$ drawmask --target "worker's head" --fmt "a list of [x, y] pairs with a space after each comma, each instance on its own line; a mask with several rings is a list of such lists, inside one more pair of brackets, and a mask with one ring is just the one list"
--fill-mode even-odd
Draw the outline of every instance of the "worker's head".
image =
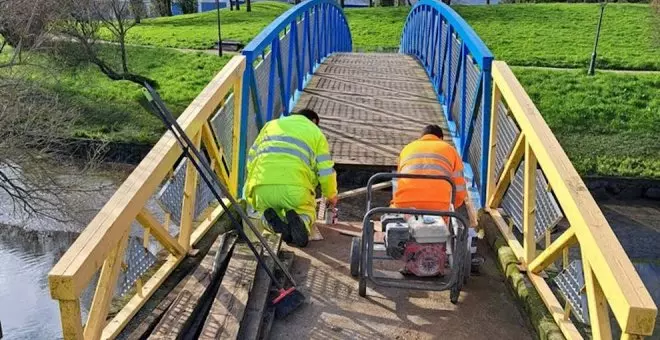
[[304, 116], [314, 123], [314, 124], [319, 125], [320, 119], [318, 114], [314, 111], [310, 109], [303, 109], [299, 111], [292, 114], [296, 115], [300, 115]]
[[424, 128], [422, 132], [422, 136], [427, 135], [433, 135], [441, 139], [444, 139], [443, 130], [439, 125], [429, 125]]

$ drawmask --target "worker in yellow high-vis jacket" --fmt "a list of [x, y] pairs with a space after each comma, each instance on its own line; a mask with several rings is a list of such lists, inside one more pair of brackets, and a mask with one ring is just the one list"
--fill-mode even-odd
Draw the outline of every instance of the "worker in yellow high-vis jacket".
[[318, 126], [320, 120], [318, 114], [311, 110], [305, 109], [297, 113], [268, 122], [261, 130], [249, 152], [247, 168], [248, 172], [245, 193], [248, 203], [258, 212], [262, 213], [263, 217], [275, 232], [281, 233], [284, 241], [299, 247], [307, 246], [312, 226], [316, 218], [316, 187], [320, 185], [322, 193], [329, 206], [335, 206], [337, 202], [337, 184], [336, 175], [327, 140]]

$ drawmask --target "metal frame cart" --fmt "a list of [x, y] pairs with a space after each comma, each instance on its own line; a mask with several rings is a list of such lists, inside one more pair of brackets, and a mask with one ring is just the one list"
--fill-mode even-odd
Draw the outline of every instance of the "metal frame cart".
[[[362, 237], [354, 237], [351, 244], [350, 267], [351, 275], [359, 277], [358, 293], [362, 298], [366, 296], [367, 279], [375, 285], [380, 286], [408, 289], [440, 291], [450, 290], [450, 301], [455, 304], [458, 300], [462, 286], [466, 283], [470, 273], [470, 250], [468, 246], [468, 223], [465, 218], [453, 211], [453, 204], [450, 211], [427, 210], [380, 207], [372, 208], [372, 187], [375, 182], [381, 180], [391, 180], [397, 178], [428, 179], [447, 181], [451, 186], [451, 203], [455, 196], [455, 186], [450, 177], [445, 176], [392, 173], [377, 173], [370, 178], [367, 185], [367, 213], [364, 215]], [[374, 223], [370, 220], [373, 215], [386, 213], [406, 214], [419, 216], [423, 215], [449, 217], [448, 228], [451, 236], [447, 242], [447, 250], [451, 273], [431, 280], [427, 278], [394, 278], [374, 275], [373, 260], [394, 261], [399, 261], [385, 254], [385, 243], [376, 243], [374, 237]], [[377, 252], [382, 254], [373, 254]]]

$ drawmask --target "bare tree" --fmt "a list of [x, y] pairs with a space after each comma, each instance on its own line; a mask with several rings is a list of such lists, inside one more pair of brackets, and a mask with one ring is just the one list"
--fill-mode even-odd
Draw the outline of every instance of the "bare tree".
[[172, 16], [172, 1], [170, 0], [153, 0], [152, 4], [155, 10], [158, 14], [160, 16]]
[[147, 15], [147, 11], [144, 2], [141, 0], [130, 0], [130, 10], [134, 18], [136, 24], [140, 24], [141, 23], [141, 19]]
[[198, 12], [197, 11], [197, 4], [196, 0], [177, 0], [177, 2], [181, 7], [181, 9], [184, 14], [189, 14]]
[[[126, 80], [142, 85], [146, 82], [154, 86], [158, 85], [155, 81], [130, 71], [128, 64], [128, 58], [126, 44], [126, 37], [130, 29], [137, 24], [135, 18], [130, 11], [129, 1], [117, 0], [67, 0], [69, 11], [65, 18], [57, 23], [58, 33], [75, 41], [73, 45], [68, 41], [64, 41], [57, 50], [59, 55], [64, 57], [87, 61], [97, 66], [101, 72], [113, 80]], [[118, 51], [120, 62], [119, 67], [113, 67], [112, 63], [102, 57], [102, 50], [111, 50], [114, 45], [99, 41], [99, 34], [102, 28], [107, 29], [111, 34]]]

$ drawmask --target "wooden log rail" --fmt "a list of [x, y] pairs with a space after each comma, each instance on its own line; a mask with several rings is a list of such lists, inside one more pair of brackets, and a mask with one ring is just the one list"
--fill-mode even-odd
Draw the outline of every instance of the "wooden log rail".
[[[543, 271], [556, 261], [563, 258], [563, 266], [568, 265], [568, 248], [579, 246], [584, 272], [584, 284], [587, 296], [589, 317], [594, 339], [612, 339], [608, 306], [610, 307], [622, 331], [622, 339], [640, 338], [652, 334], [657, 313], [657, 308], [607, 221], [550, 129], [533, 103], [506, 63], [496, 60], [493, 64], [492, 74], [494, 86], [490, 127], [490, 145], [487, 194], [485, 210], [491, 215], [535, 287], [567, 339], [581, 339], [582, 337], [570, 318], [570, 309], [560, 303], [544, 277]], [[546, 248], [537, 253], [534, 229], [536, 213], [535, 208], [537, 167], [542, 170], [570, 226], [556, 240], [546, 239]], [[518, 240], [498, 209], [515, 172], [520, 163], [524, 161], [523, 198], [522, 206], [523, 226], [522, 241]], [[498, 118], [498, 105], [502, 102], [506, 103], [510, 115], [515, 121], [521, 131], [506, 161], [500, 176], [496, 178], [495, 164]]]
[[[169, 215], [164, 226], [145, 208], [149, 198], [153, 196], [163, 182], [169, 179], [175, 164], [183, 152], [171, 133], [167, 132], [123, 183], [49, 273], [49, 284], [52, 297], [59, 301], [64, 339], [83, 339], [114, 338], [182, 260], [193, 245], [197, 243], [223, 212], [221, 207], [210, 209], [195, 220], [194, 211], [197, 181], [197, 173], [190, 163], [186, 169], [181, 212], [180, 231], [177, 239], [167, 230]], [[217, 173], [235, 195], [238, 187], [238, 137], [240, 121], [242, 78], [246, 66], [245, 57], [236, 56], [221, 70], [181, 115], [178, 119], [180, 125], [199, 147], [203, 145]], [[135, 219], [145, 230], [145, 240], [152, 236], [164, 247], [168, 255], [164, 264], [145, 282], [137, 281], [137, 292], [111, 321], [106, 320], [122, 264], [131, 226]], [[227, 97], [234, 101], [232, 134], [233, 150], [225, 150], [212, 134], [208, 121], [224, 103]], [[95, 292], [89, 316], [83, 325], [81, 316], [80, 295], [100, 268], [101, 272]], [[228, 172], [223, 165], [223, 158], [232, 151], [231, 168]]]

